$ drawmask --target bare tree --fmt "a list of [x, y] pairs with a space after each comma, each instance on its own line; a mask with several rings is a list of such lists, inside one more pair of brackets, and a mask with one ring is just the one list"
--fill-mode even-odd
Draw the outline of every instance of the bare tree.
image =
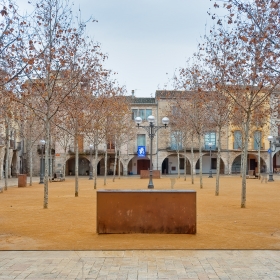
[[[226, 96], [240, 109], [244, 120], [242, 124], [244, 128], [242, 158], [242, 183], [241, 208], [246, 208], [246, 182], [247, 160], [248, 148], [250, 127], [253, 114], [263, 103], [267, 102], [273, 92], [279, 83], [280, 79], [278, 71], [273, 70], [278, 68], [279, 59], [272, 59], [278, 51], [267, 37], [256, 24], [255, 20], [250, 15], [248, 18], [243, 9], [238, 6], [231, 5], [232, 1], [224, 6], [229, 10], [229, 18], [226, 23], [220, 19], [217, 21], [218, 29], [211, 30], [214, 39], [206, 48], [208, 56], [208, 67], [214, 68], [216, 72], [223, 73], [215, 79], [214, 84], [217, 92], [223, 91]], [[267, 15], [262, 20], [263, 9], [256, 9], [256, 17], [265, 26], [270, 25]], [[252, 1], [257, 5], [266, 1]], [[270, 32], [277, 32], [274, 27]]]

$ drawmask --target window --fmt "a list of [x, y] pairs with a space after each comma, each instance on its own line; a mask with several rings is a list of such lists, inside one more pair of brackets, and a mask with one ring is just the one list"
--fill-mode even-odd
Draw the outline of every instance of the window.
[[139, 109], [139, 118], [140, 116], [143, 121], [146, 120], [146, 116], [145, 111], [147, 110], [143, 109]]
[[138, 109], [132, 109], [132, 120], [135, 120], [136, 117], [138, 117]]
[[212, 150], [216, 149], [216, 133], [214, 132], [209, 132], [205, 134], [204, 139], [205, 149], [210, 149], [209, 144], [210, 143], [212, 144], [211, 148]]
[[146, 146], [146, 135], [144, 134], [138, 134], [137, 137], [137, 146]]
[[146, 120], [151, 114], [152, 116], [152, 109], [146, 109]]
[[174, 150], [182, 150], [182, 132], [180, 131], [173, 131], [171, 134], [171, 149]]
[[152, 109], [132, 109], [132, 118], [134, 121], [136, 117], [141, 117], [142, 120], [145, 121], [147, 120], [148, 116], [152, 115]]
[[255, 131], [254, 134], [254, 150], [258, 150], [261, 145], [262, 136], [261, 131]]
[[242, 138], [241, 131], [237, 130], [238, 131], [234, 131], [234, 149], [241, 149], [242, 143]]

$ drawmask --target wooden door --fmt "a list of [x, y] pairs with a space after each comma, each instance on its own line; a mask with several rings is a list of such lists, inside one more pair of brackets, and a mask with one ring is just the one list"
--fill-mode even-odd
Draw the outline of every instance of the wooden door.
[[137, 174], [140, 175], [140, 170], [148, 170], [150, 166], [150, 160], [144, 159], [140, 160], [138, 160], [137, 163]]

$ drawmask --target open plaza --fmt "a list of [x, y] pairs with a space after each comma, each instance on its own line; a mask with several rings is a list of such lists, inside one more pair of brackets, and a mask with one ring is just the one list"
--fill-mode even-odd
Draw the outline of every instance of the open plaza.
[[[240, 207], [241, 176], [221, 176], [220, 196], [215, 196], [215, 178], [203, 177], [203, 189], [199, 185], [199, 177], [192, 186], [189, 175], [186, 180], [172, 176], [163, 176], [159, 179], [154, 179], [155, 189], [161, 190], [166, 189], [183, 190], [191, 189], [197, 191], [197, 234], [96, 234], [96, 191], [91, 180], [86, 177], [79, 178], [79, 197], [74, 196], [74, 177], [68, 177], [62, 182], [52, 182], [49, 186], [49, 209], [43, 209], [43, 185], [38, 183], [40, 178], [34, 178], [33, 187], [17, 188], [17, 179], [10, 179], [8, 190], [0, 195], [1, 214], [0, 265], [0, 279], [279, 279], [280, 275], [279, 251], [280, 247], [280, 224], [279, 220], [280, 206], [279, 190], [280, 176], [274, 174], [274, 182], [261, 183], [259, 179], [247, 179], [247, 205], [245, 209]], [[97, 181], [97, 190], [108, 189], [146, 190], [148, 181], [137, 176], [129, 176], [113, 181], [110, 176], [105, 187], [101, 176]]]
[[[164, 176], [160, 179], [154, 179], [155, 189], [171, 189], [171, 178], [177, 178], [173, 189], [192, 190], [197, 191], [197, 234], [96, 234], [96, 190], [94, 190], [93, 182], [86, 177], [82, 177], [79, 181], [79, 197], [75, 197], [74, 179], [68, 176], [64, 182], [53, 182], [49, 184], [49, 209], [43, 209], [43, 185], [36, 182], [30, 187], [23, 188], [11, 187], [0, 195], [1, 215], [1, 229], [0, 250], [7, 250], [136, 250], [180, 249], [280, 249], [280, 222], [279, 218], [280, 208], [279, 188], [280, 184], [280, 175], [274, 175], [275, 182], [262, 183], [257, 179], [247, 179], [247, 201], [245, 210], [240, 207], [241, 181], [240, 176], [222, 176], [220, 184], [220, 195], [215, 197], [215, 178], [203, 177], [204, 184], [202, 190], [199, 185], [199, 177], [195, 178], [195, 184], [191, 184], [190, 176], [186, 181], [182, 178]], [[136, 190], [147, 189], [148, 179], [140, 179], [138, 175], [118, 178], [113, 182], [111, 178], [107, 179], [107, 185], [104, 187], [102, 178], [98, 178], [97, 185], [97, 190], [104, 189], [117, 189]]]

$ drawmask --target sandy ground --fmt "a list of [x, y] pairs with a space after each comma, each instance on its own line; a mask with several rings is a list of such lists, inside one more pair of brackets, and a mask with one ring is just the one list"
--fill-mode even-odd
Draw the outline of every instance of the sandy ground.
[[[204, 185], [203, 189], [199, 189], [199, 178], [195, 178], [195, 184], [191, 186], [190, 177], [185, 182], [183, 178], [176, 179], [174, 189], [191, 189], [197, 191], [197, 235], [175, 234], [116, 234], [100, 235], [96, 234], [96, 191], [93, 187], [93, 181], [84, 178], [80, 178], [79, 197], [74, 197], [74, 178], [69, 178], [64, 182], [49, 183], [49, 209], [43, 209], [43, 186], [35, 183], [30, 187], [23, 188], [11, 187], [5, 192], [0, 194], [0, 250], [99, 250], [154, 249], [280, 249], [280, 175], [274, 175], [278, 176], [275, 181], [261, 184], [259, 179], [247, 179], [247, 201], [245, 210], [241, 208], [241, 178], [237, 176], [222, 177], [220, 185], [220, 195], [215, 197], [215, 178], [211, 179], [206, 176], [203, 179]], [[98, 178], [97, 189], [147, 189], [148, 180], [135, 177], [125, 177], [112, 182], [112, 178], [107, 178], [107, 185], [103, 186], [103, 178]], [[166, 177], [154, 180], [155, 189], [171, 189], [171, 179]]]

